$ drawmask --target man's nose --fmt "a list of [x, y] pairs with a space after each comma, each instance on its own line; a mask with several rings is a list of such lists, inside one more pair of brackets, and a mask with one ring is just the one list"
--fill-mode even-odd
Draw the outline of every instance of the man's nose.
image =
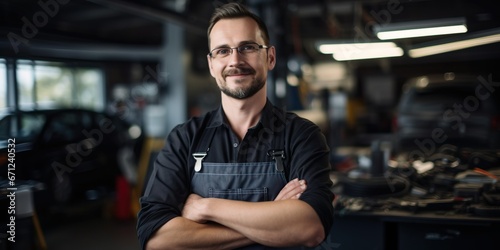
[[243, 56], [239, 53], [237, 48], [231, 48], [231, 54], [229, 56], [229, 64], [232, 65], [238, 65], [242, 63], [243, 61]]

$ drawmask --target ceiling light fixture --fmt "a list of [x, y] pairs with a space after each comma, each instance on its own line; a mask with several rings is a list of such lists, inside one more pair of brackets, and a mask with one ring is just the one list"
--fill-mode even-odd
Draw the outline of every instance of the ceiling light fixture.
[[333, 54], [333, 58], [338, 61], [356, 60], [369, 59], [379, 58], [394, 57], [402, 56], [405, 52], [393, 42], [354, 43], [336, 42], [322, 42], [316, 47], [320, 52], [324, 54]]
[[317, 47], [320, 52], [324, 54], [343, 53], [349, 51], [358, 51], [374, 49], [384, 49], [396, 47], [396, 44], [392, 42], [377, 42], [369, 43], [371, 42], [364, 43], [330, 42], [323, 42], [325, 43], [320, 43]]
[[381, 25], [377, 25], [373, 27], [375, 33], [378, 38], [382, 40], [402, 39], [404, 38], [421, 37], [441, 35], [463, 33], [467, 32], [466, 22], [465, 18], [450, 18], [446, 19], [430, 20], [400, 23], [390, 23]]
[[423, 57], [438, 54], [450, 52], [488, 44], [500, 42], [500, 29], [494, 29], [483, 32], [467, 35], [469, 36], [461, 37], [459, 41], [458, 39], [451, 40], [449, 39], [441, 41], [420, 45], [409, 50], [408, 53], [410, 57], [415, 58]]
[[395, 57], [403, 56], [404, 52], [400, 47], [392, 47], [394, 48], [378, 49], [371, 49], [353, 52], [351, 53], [339, 53], [333, 54], [333, 58], [338, 61], [358, 60], [367, 59], [368, 59]]

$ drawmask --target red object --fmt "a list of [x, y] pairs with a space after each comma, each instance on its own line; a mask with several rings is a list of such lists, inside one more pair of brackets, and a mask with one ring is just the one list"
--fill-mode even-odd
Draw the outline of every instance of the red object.
[[124, 176], [118, 176], [116, 179], [116, 195], [115, 214], [116, 218], [121, 220], [125, 220], [130, 218], [131, 214], [130, 200], [131, 192], [129, 184], [125, 178]]

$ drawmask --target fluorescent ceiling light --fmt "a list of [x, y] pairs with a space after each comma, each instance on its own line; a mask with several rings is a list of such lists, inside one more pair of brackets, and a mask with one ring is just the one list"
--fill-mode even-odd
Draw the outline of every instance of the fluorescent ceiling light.
[[319, 44], [318, 49], [321, 53], [326, 54], [342, 53], [352, 51], [359, 51], [373, 49], [381, 49], [392, 48], [396, 47], [396, 44], [392, 42], [375, 42], [371, 43], [367, 42], [369, 43], [331, 43]]
[[439, 42], [432, 44], [421, 46], [417, 48], [410, 49], [408, 52], [410, 57], [415, 58], [428, 56], [438, 54], [469, 48], [488, 44], [500, 42], [500, 29], [492, 30], [478, 34], [471, 35], [460, 40], [453, 40], [455, 41], [448, 40]]
[[376, 49], [367, 49], [359, 51], [352, 51], [344, 53], [335, 53], [333, 54], [333, 58], [338, 61], [356, 60], [367, 59], [383, 58], [392, 57], [398, 57], [403, 55], [404, 54], [403, 50], [399, 47], [392, 47], [394, 48]]
[[318, 50], [322, 53], [327, 54], [333, 54], [333, 58], [338, 61], [355, 60], [381, 58], [402, 56], [405, 52], [393, 42], [353, 43], [331, 43], [323, 42], [317, 46]]
[[452, 18], [448, 19], [432, 20], [401, 23], [392, 23], [381, 25], [374, 26], [374, 31], [379, 39], [384, 40], [398, 39], [416, 37], [420, 37], [441, 35], [463, 33], [467, 32], [466, 22], [464, 18]]

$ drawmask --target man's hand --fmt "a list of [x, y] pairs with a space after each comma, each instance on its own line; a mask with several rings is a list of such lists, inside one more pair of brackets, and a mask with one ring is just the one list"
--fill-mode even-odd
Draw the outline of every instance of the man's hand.
[[188, 197], [185, 203], [182, 213], [182, 217], [186, 218], [199, 223], [205, 223], [208, 222], [204, 219], [203, 219], [201, 215], [203, 210], [203, 202], [202, 204], [203, 197], [200, 196], [196, 194], [192, 193]]
[[275, 201], [281, 200], [294, 199], [299, 199], [300, 195], [304, 192], [307, 187], [305, 180], [298, 180], [298, 178], [296, 178], [287, 183], [280, 192], [275, 199]]

